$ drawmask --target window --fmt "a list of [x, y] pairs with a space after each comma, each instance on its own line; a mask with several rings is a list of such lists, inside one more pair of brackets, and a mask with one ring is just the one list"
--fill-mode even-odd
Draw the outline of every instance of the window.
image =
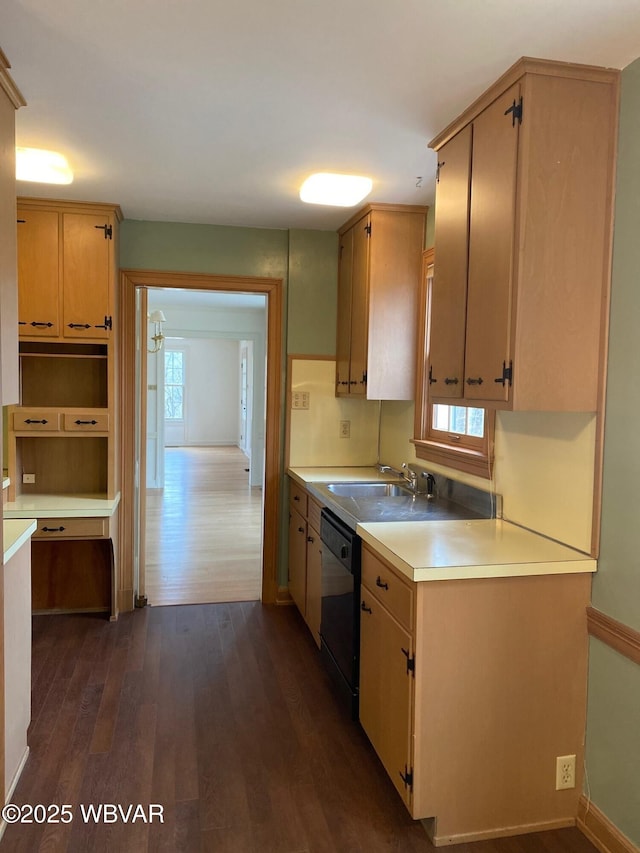
[[428, 391], [429, 333], [429, 308], [434, 265], [434, 249], [423, 252], [423, 284], [420, 306], [419, 349], [420, 354], [417, 373], [415, 432], [414, 442], [417, 457], [490, 479], [493, 453], [494, 411], [453, 404], [435, 404], [430, 401]]
[[184, 419], [184, 352], [177, 350], [165, 350], [165, 419], [175, 421]]

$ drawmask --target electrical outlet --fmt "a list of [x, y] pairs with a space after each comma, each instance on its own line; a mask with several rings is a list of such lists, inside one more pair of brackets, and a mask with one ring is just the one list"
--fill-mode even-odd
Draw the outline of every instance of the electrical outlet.
[[556, 790], [570, 789], [575, 788], [576, 782], [576, 755], [566, 755], [556, 757]]
[[341, 438], [350, 438], [350, 420], [340, 420], [340, 429], [339, 434]]
[[35, 474], [31, 473], [23, 473], [22, 478], [23, 485], [24, 484], [35, 484], [36, 481]]

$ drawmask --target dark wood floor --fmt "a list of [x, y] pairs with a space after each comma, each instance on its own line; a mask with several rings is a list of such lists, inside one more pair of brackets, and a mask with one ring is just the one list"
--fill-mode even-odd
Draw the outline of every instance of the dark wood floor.
[[[122, 616], [113, 624], [92, 616], [37, 617], [34, 621], [33, 674], [33, 720], [30, 732], [31, 753], [13, 802], [73, 804], [75, 817], [71, 824], [8, 826], [0, 851], [96, 851], [175, 851], [228, 853], [374, 853], [381, 850], [408, 853], [433, 850], [420, 823], [411, 821], [360, 728], [351, 722], [334, 698], [307, 630], [294, 608], [262, 607], [258, 602], [149, 608]], [[449, 847], [460, 853], [591, 853], [596, 850], [576, 829]], [[78, 804], [162, 804], [165, 823], [83, 823]]]

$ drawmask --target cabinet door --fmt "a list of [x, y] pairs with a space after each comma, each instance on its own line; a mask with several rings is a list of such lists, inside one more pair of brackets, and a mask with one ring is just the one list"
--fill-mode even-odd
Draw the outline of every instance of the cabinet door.
[[336, 365], [336, 396], [346, 396], [349, 392], [350, 352], [351, 340], [351, 315], [353, 248], [353, 228], [341, 235], [339, 251], [338, 295], [337, 314], [337, 342]]
[[308, 524], [307, 529], [306, 572], [306, 621], [315, 642], [320, 647], [321, 597], [322, 593], [321, 576], [321, 545], [319, 532]]
[[58, 311], [59, 299], [59, 217], [57, 212], [25, 209], [19, 209], [17, 218], [18, 274], [18, 309], [19, 333], [21, 337], [57, 337], [59, 333], [59, 315]]
[[290, 507], [289, 536], [289, 591], [301, 614], [306, 617], [306, 569], [307, 527], [305, 519], [294, 509]]
[[472, 128], [468, 125], [438, 151], [438, 179], [436, 191], [435, 244], [437, 248], [429, 306], [429, 382], [433, 394], [439, 397], [461, 398], [464, 393], [464, 363], [467, 291], [469, 217]]
[[408, 670], [408, 657], [413, 655], [413, 639], [376, 600], [371, 592], [363, 584], [362, 593], [360, 668], [360, 721], [391, 779], [404, 801], [409, 805], [411, 798], [411, 789], [404, 784], [403, 776], [412, 764], [411, 744], [414, 677]]
[[508, 110], [520, 100], [520, 85], [516, 84], [479, 115], [473, 125], [472, 179], [471, 192], [465, 371], [465, 397], [471, 399], [508, 400], [509, 384], [501, 382], [504, 363], [509, 364], [510, 340], [510, 323], [514, 254], [515, 211], [519, 123]]
[[367, 370], [368, 322], [368, 296], [369, 250], [371, 219], [370, 213], [353, 226], [353, 254], [352, 277], [350, 369], [349, 383], [351, 396], [365, 397], [367, 388], [366, 380]]
[[110, 256], [113, 244], [107, 228], [113, 225], [108, 217], [103, 215], [73, 214], [64, 213], [63, 218], [63, 320], [65, 337], [107, 338], [109, 334], [106, 318], [112, 316]]

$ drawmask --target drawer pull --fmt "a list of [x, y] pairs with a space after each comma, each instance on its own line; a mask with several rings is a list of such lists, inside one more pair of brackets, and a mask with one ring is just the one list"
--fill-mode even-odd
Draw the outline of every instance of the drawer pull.
[[91, 420], [79, 420], [79, 419], [75, 421], [76, 426], [77, 425], [95, 425], [98, 423], [95, 419]]
[[293, 500], [297, 502], [301, 501], [300, 500], [300, 496], [298, 495], [294, 495]]
[[29, 324], [33, 327], [44, 327], [49, 328], [53, 326], [53, 322], [41, 322], [33, 321]]
[[380, 576], [378, 574], [378, 576], [376, 580], [376, 585], [380, 588], [385, 590], [389, 590], [389, 586], [387, 582], [382, 581]]
[[87, 329], [91, 328], [90, 324], [73, 323], [69, 323], [67, 327], [74, 329]]
[[365, 601], [362, 601], [361, 606], [361, 610], [370, 614], [372, 613], [372, 609], [366, 605]]
[[466, 383], [471, 386], [472, 385], [479, 385], [483, 384], [483, 380], [481, 376], [477, 378], [468, 378], [466, 379]]
[[40, 419], [42, 420], [34, 419], [27, 419], [23, 422], [29, 425], [34, 424], [40, 424], [45, 425], [49, 422], [45, 419]]
[[307, 541], [308, 543], [312, 543], [315, 541], [313, 536], [307, 536]]
[[65, 528], [64, 526], [60, 526], [56, 528], [52, 528], [45, 526], [42, 529], [43, 532], [62, 532], [66, 529]]

